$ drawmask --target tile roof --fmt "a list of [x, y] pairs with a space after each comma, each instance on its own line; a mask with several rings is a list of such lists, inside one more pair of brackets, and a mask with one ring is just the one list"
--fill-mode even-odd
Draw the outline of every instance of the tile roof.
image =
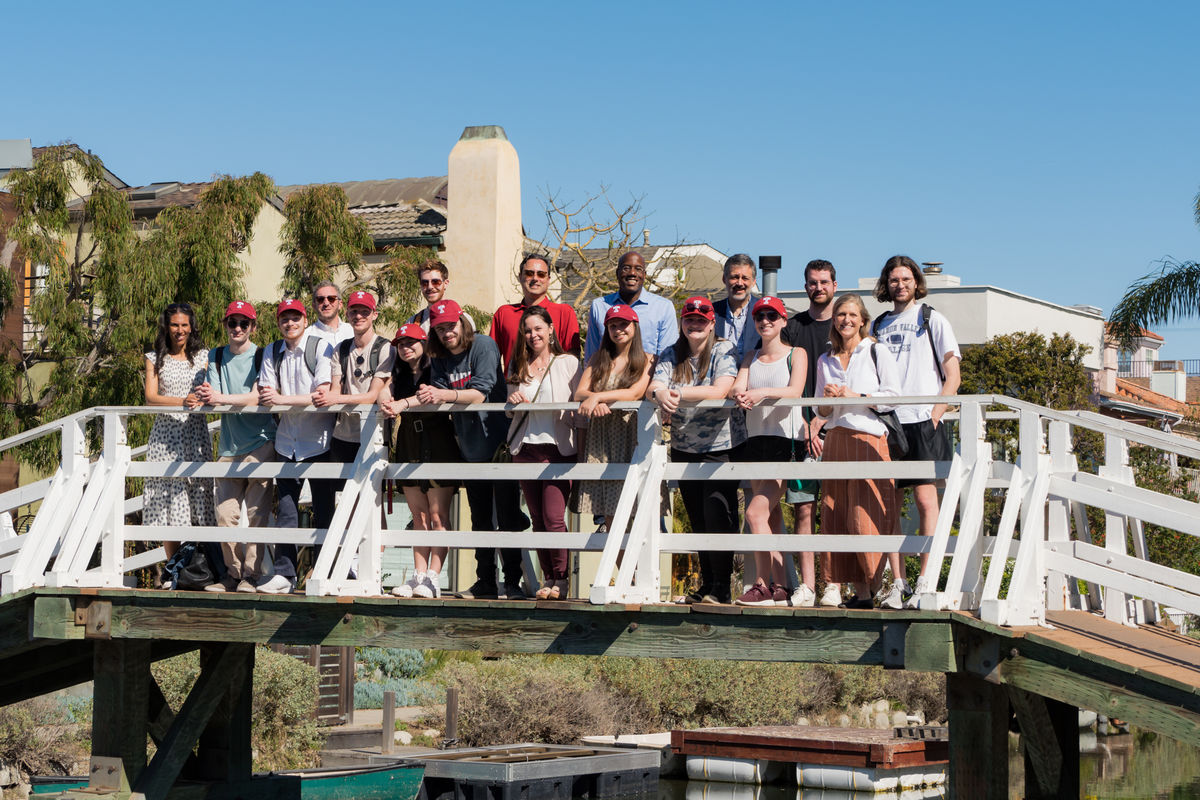
[[443, 235], [446, 229], [447, 222], [444, 210], [428, 206], [404, 205], [393, 205], [350, 208], [350, 212], [365, 222], [376, 245], [414, 238]]
[[[197, 204], [201, 195], [211, 186], [213, 182], [198, 182], [184, 183], [167, 181], [154, 183], [143, 186], [122, 188], [120, 192], [125, 196], [135, 218], [153, 218], [167, 208], [180, 206], [191, 207]], [[277, 194], [267, 200], [282, 212], [283, 201]]]
[[[374, 206], [416, 205], [422, 202], [443, 208], [447, 205], [448, 176], [342, 182], [333, 184], [340, 186], [346, 194], [348, 207], [355, 208]], [[278, 192], [285, 198], [309, 185], [280, 186]]]
[[1169, 396], [1153, 391], [1130, 380], [1117, 377], [1116, 382], [1116, 391], [1112, 393], [1105, 392], [1101, 394], [1121, 400], [1131, 401], [1151, 408], [1189, 416], [1193, 411], [1192, 407]]

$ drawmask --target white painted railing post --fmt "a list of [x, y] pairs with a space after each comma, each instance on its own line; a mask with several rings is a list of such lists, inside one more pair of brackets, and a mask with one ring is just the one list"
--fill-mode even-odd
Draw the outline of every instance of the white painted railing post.
[[[637, 569], [645, 525], [638, 529], [634, 506], [645, 496], [645, 485], [654, 445], [661, 439], [661, 429], [654, 404], [643, 402], [637, 412], [637, 441], [626, 475], [597, 569], [589, 599], [592, 604], [604, 604], [618, 602], [642, 602], [640, 593], [634, 591], [634, 577]], [[630, 538], [629, 551], [622, 554], [620, 567], [613, 586], [608, 585], [627, 534]], [[647, 510], [643, 501], [637, 508], [637, 516], [644, 516]], [[657, 515], [657, 500], [654, 501], [654, 514]]]
[[1027, 489], [1021, 501], [1020, 540], [1015, 564], [1005, 600], [998, 604], [995, 617], [991, 621], [1006, 625], [1033, 625], [1044, 624], [1045, 614], [1044, 569], [1045, 503], [1050, 478], [1049, 457], [1043, 452], [1044, 442], [1041, 417], [1036, 411], [1022, 410], [1020, 414], [1019, 445], [1019, 464], [1021, 472], [1032, 479], [1026, 483]]
[[[1078, 470], [1071, 444], [1070, 425], [1061, 421], [1051, 421], [1049, 425], [1048, 438], [1051, 468], [1055, 474], [1073, 473]], [[1046, 539], [1048, 543], [1065, 543], [1070, 541], [1070, 513], [1069, 502], [1062, 498], [1050, 496], [1047, 502]], [[1048, 610], [1061, 610], [1071, 607], [1071, 595], [1078, 596], [1078, 591], [1070, 591], [1075, 579], [1056, 571], [1049, 571], [1046, 576], [1046, 606]]]
[[5, 594], [34, 586], [44, 585], [50, 561], [56, 554], [80, 500], [89, 471], [85, 426], [90, 415], [80, 413], [61, 420], [61, 461], [50, 488], [18, 554], [10, 571], [4, 575], [0, 590]]
[[[1112, 434], [1105, 434], [1105, 464], [1099, 467], [1097, 471], [1100, 476], [1120, 483], [1133, 484], [1132, 471], [1129, 464], [1128, 445], [1125, 439]], [[1122, 556], [1127, 554], [1127, 518], [1123, 515], [1106, 510], [1105, 549]], [[1104, 591], [1104, 611], [1106, 619], [1128, 625], [1132, 625], [1128, 610], [1125, 594], [1112, 587], [1106, 587]]]
[[[948, 577], [944, 607], [955, 609], [976, 609], [979, 604], [982, 583], [983, 523], [986, 485], [991, 472], [992, 456], [990, 443], [986, 439], [983, 408], [978, 401], [963, 401], [960, 408], [959, 432], [960, 452], [967, 477], [960, 504], [961, 508], [959, 531]], [[953, 514], [954, 508], [944, 502], [941, 513]]]

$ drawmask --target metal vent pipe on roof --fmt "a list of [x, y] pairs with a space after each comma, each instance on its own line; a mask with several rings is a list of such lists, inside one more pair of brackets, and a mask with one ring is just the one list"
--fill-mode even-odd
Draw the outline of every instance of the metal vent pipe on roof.
[[944, 262], [921, 262], [924, 275], [934, 275], [941, 274], [943, 270], [942, 269]]
[[762, 289], [764, 296], [777, 296], [778, 273], [781, 268], [782, 257], [777, 255], [763, 255], [759, 257], [759, 268], [762, 274]]

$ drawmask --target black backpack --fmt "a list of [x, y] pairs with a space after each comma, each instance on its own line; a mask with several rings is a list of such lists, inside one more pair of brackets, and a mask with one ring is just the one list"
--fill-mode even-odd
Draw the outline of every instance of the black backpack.
[[[349, 359], [353, 344], [353, 339], [346, 339], [338, 344], [338, 354], [343, 382], [343, 389], [348, 388], [348, 382], [350, 373], [349, 366]], [[381, 353], [386, 340], [381, 336], [376, 335], [375, 339], [371, 346], [368, 357], [369, 370], [372, 374], [376, 372], [381, 358]]]

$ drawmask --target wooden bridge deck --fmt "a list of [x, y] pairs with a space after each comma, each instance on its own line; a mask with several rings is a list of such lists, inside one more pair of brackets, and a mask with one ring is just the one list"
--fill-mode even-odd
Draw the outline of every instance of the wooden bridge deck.
[[[860, 664], [946, 673], [953, 777], [961, 796], [1006, 798], [1008, 730], [1015, 714], [1029, 753], [1041, 753], [1028, 764], [1043, 798], [1077, 794], [1078, 754], [1076, 707], [1088, 708], [1200, 747], [1200, 641], [1150, 627], [1129, 628], [1083, 612], [1054, 612], [1047, 617], [1053, 628], [1001, 628], [964, 612], [715, 607], [662, 605], [595, 605], [584, 602], [540, 602], [243, 595], [220, 593], [36, 588], [0, 598], [0, 705], [95, 678], [113, 712], [94, 721], [95, 755], [144, 749], [146, 731], [128, 729], [127, 716], [155, 718], [165, 703], [149, 677], [149, 662], [202, 646], [209, 655], [210, 677], [199, 682], [161, 745], [169, 755], [152, 763], [141, 780], [169, 786], [216, 707], [231, 703], [238, 713], [211, 719], [236, 720], [248, 743], [250, 643], [322, 644], [473, 650], [497, 653], [538, 653]], [[222, 775], [249, 774], [247, 756], [223, 769]], [[123, 762], [134, 778], [145, 768], [143, 757]]]
[[500, 653], [537, 653], [865, 664], [970, 676], [1100, 712], [1200, 745], [1200, 641], [1152, 627], [1129, 628], [1080, 611], [1052, 612], [1047, 619], [1054, 628], [1000, 628], [963, 612], [717, 607], [661, 605], [592, 605], [585, 602], [484, 601], [248, 595], [134, 590], [28, 589], [0, 602], [0, 704], [90, 678], [92, 643], [109, 639], [152, 640], [155, 659], [211, 641], [461, 649]]

